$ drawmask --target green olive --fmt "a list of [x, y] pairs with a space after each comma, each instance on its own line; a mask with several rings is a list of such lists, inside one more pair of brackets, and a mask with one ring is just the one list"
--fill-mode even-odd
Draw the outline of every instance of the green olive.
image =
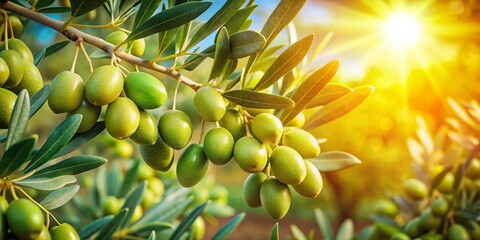
[[248, 206], [252, 207], [253, 208], [261, 207], [260, 190], [262, 183], [267, 179], [267, 175], [265, 173], [261, 172], [256, 172], [258, 173], [253, 173], [248, 176], [244, 182], [242, 191], [243, 193], [243, 197]]
[[396, 204], [392, 201], [388, 199], [380, 199], [376, 201], [373, 204], [374, 213], [377, 215], [379, 215], [393, 218], [394, 217], [399, 213], [399, 210]]
[[426, 207], [422, 212], [420, 216], [420, 228], [426, 231], [437, 229], [440, 225], [442, 221], [442, 219], [438, 217], [436, 217], [433, 213], [432, 215], [432, 211], [430, 207]]
[[420, 227], [420, 217], [415, 217], [406, 223], [403, 229], [404, 233], [408, 234], [411, 237], [417, 237], [421, 235], [422, 234], [422, 230]]
[[205, 222], [201, 216], [198, 216], [193, 223], [191, 227], [191, 235], [189, 239], [194, 240], [202, 240], [205, 234]]
[[85, 99], [83, 99], [81, 103], [74, 111], [67, 113], [67, 117], [71, 115], [77, 114], [81, 114], [83, 116], [79, 127], [77, 131], [78, 133], [82, 133], [87, 131], [91, 129], [96, 123], [100, 115], [101, 111], [101, 107], [93, 105]]
[[178, 160], [176, 171], [178, 181], [182, 186], [187, 187], [191, 187], [195, 185], [203, 179], [207, 172], [208, 168], [208, 160], [204, 153], [202, 145], [197, 144], [191, 144], [185, 149], [183, 151]]
[[143, 193], [141, 201], [141, 205], [144, 210], [148, 210], [149, 209], [156, 203], [157, 199], [157, 198], [151, 190], [147, 189]]
[[165, 189], [165, 187], [163, 183], [160, 179], [155, 177], [152, 177], [147, 180], [148, 186], [147, 184], [148, 189], [158, 198], [160, 198], [163, 196]]
[[139, 125], [140, 121], [140, 113], [135, 103], [128, 98], [124, 97], [120, 97], [108, 105], [105, 116], [105, 123], [106, 129], [110, 135], [118, 139], [124, 139], [131, 136], [135, 132]]
[[139, 151], [144, 161], [152, 168], [159, 171], [164, 171], [162, 172], [168, 171], [171, 167], [173, 163], [174, 153], [173, 149], [166, 144], [159, 136], [154, 145], [139, 145]]
[[21, 90], [26, 89], [28, 92], [30, 96], [32, 96], [40, 90], [43, 86], [43, 79], [38, 69], [34, 64], [27, 61], [23, 60], [23, 65], [25, 66], [23, 76], [21, 82], [16, 86], [12, 88], [11, 87], [11, 91], [18, 94]]
[[66, 223], [63, 223], [58, 226], [56, 226], [50, 229], [50, 233], [51, 237], [52, 240], [80, 240], [80, 238], [77, 232], [70, 224]]
[[227, 189], [223, 186], [220, 186], [216, 185], [218, 186], [213, 186], [210, 190], [210, 198], [213, 202], [225, 205], [226, 204], [228, 203], [228, 197], [229, 193]]
[[463, 225], [467, 230], [472, 240], [473, 239], [480, 239], [480, 224], [474, 220], [470, 220], [466, 222]]
[[467, 230], [461, 225], [459, 224], [453, 224], [453, 225], [449, 227], [448, 231], [447, 236], [449, 240], [470, 240], [470, 237]]
[[11, 116], [15, 103], [17, 99], [17, 95], [10, 91], [6, 89], [2, 88], [0, 88], [0, 130], [1, 128], [5, 129], [8, 128]]
[[117, 67], [110, 65], [106, 65], [97, 68], [92, 72], [86, 82], [85, 87], [85, 95], [87, 100], [94, 105], [99, 106], [105, 105], [110, 103], [114, 101], [121, 93], [123, 89], [124, 82], [124, 78], [121, 71]]
[[134, 211], [130, 220], [130, 223], [134, 223], [140, 219], [143, 215], [143, 209], [141, 205], [137, 205], [134, 210]]
[[114, 146], [115, 154], [119, 157], [123, 159], [127, 159], [131, 158], [134, 152], [134, 147], [131, 142], [130, 142], [125, 139], [124, 140], [118, 141], [118, 143]]
[[214, 88], [210, 86], [206, 86], [199, 89], [195, 95], [193, 99], [194, 106], [197, 113], [206, 121], [214, 122], [218, 121], [225, 115], [226, 109], [225, 103], [222, 95]]
[[305, 114], [304, 116], [303, 112], [300, 112], [297, 116], [285, 125], [288, 127], [302, 128], [304, 125], [306, 120], [305, 119]]
[[138, 169], [137, 176], [137, 180], [140, 181], [145, 181], [150, 179], [154, 177], [155, 173], [154, 169], [144, 164], [140, 164]]
[[141, 72], [131, 72], [125, 79], [125, 91], [127, 96], [134, 101], [137, 106], [143, 109], [154, 109], [159, 107], [163, 105], [167, 98], [167, 92], [165, 87], [162, 82], [155, 77], [147, 73]]
[[440, 182], [437, 187], [438, 190], [443, 193], [448, 193], [452, 192], [453, 188], [454, 180], [455, 182], [455, 177], [453, 173], [449, 172], [444, 177]]
[[191, 196], [193, 197], [192, 205], [194, 206], [197, 206], [204, 203], [209, 200], [210, 196], [210, 192], [209, 191], [206, 187], [199, 185], [198, 185], [192, 188]]
[[131, 54], [138, 57], [141, 57], [145, 51], [145, 40], [142, 38], [133, 41], [132, 46], [130, 50]]
[[409, 197], [413, 200], [420, 200], [426, 197], [428, 193], [428, 189], [426, 185], [421, 181], [417, 179], [412, 178], [404, 181], [403, 184], [404, 189], [408, 197]]
[[[11, 14], [8, 18], [9, 23], [12, 25], [13, 32], [15, 37], [21, 37], [23, 32], [24, 26], [20, 19], [16, 16], [12, 15]], [[11, 40], [13, 40], [12, 38]]]
[[[105, 38], [105, 42], [106, 41], [116, 46], [123, 42], [127, 39], [128, 35], [128, 34], [122, 31], [115, 31], [111, 33]], [[126, 49], [126, 45], [125, 45], [120, 48], [120, 49], [124, 50]]]
[[52, 81], [50, 85], [51, 92], [48, 98], [48, 104], [50, 108], [54, 113], [58, 113], [69, 112], [75, 110], [81, 103], [83, 99], [84, 93], [84, 85], [83, 80], [81, 76], [71, 71], [63, 71], [56, 76]]
[[150, 145], [154, 144], [156, 142], [159, 135], [158, 130], [157, 122], [153, 115], [149, 112], [144, 110], [140, 110], [140, 120], [139, 125], [134, 134], [130, 136], [130, 139], [139, 144]]
[[449, 210], [449, 205], [448, 201], [444, 198], [442, 197], [440, 197], [432, 201], [431, 206], [431, 213], [438, 217], [442, 217], [446, 215]]
[[2, 86], [7, 80], [9, 78], [10, 72], [8, 64], [1, 58], [0, 59], [0, 86]]
[[234, 158], [237, 163], [244, 171], [252, 173], [260, 171], [264, 169], [267, 164], [268, 158], [266, 149], [264, 145], [255, 138], [247, 136], [241, 138], [235, 143], [234, 150]]
[[274, 144], [279, 142], [281, 138], [283, 131], [283, 126], [281, 122], [277, 117], [272, 114], [266, 113], [259, 113], [251, 122], [251, 130], [253, 135], [264, 144]]
[[162, 114], [159, 120], [158, 126], [158, 130], [164, 142], [172, 148], [178, 150], [184, 148], [189, 142], [192, 136], [192, 124], [189, 117], [183, 112], [179, 110], [168, 110]]
[[25, 199], [18, 199], [11, 202], [7, 210], [6, 215], [7, 222], [10, 229], [15, 235], [21, 239], [34, 239], [38, 237], [42, 230], [44, 225], [44, 217], [42, 212], [39, 207], [29, 200]]
[[7, 63], [9, 70], [9, 76], [7, 80], [2, 86], [6, 88], [12, 88], [16, 86], [21, 82], [24, 72], [24, 70], [25, 66], [21, 57], [16, 51], [9, 49], [11, 50], [5, 50], [0, 52], [0, 58], [1, 58]]
[[296, 150], [302, 157], [306, 159], [310, 158], [314, 158], [318, 156], [320, 152], [320, 148], [318, 143], [315, 137], [307, 131], [297, 128], [288, 128], [283, 135], [282, 140], [282, 144], [290, 147]]
[[271, 154], [270, 159], [271, 168], [275, 174], [276, 178], [283, 183], [288, 184], [298, 184], [302, 182], [305, 178], [307, 173], [305, 162], [299, 153], [293, 149], [289, 147], [285, 146], [279, 146], [273, 150]]
[[0, 196], [0, 213], [6, 213], [7, 210], [9, 205], [8, 201], [4, 198], [5, 197]]
[[219, 120], [219, 125], [224, 128], [228, 130], [232, 135], [235, 140], [237, 140], [245, 134], [245, 129], [244, 118], [242, 114], [237, 110], [233, 108], [227, 108], [225, 114], [222, 119]]
[[395, 234], [390, 237], [390, 240], [411, 240], [411, 238], [407, 235], [404, 233], [397, 233]]
[[306, 176], [304, 180], [300, 183], [295, 185], [293, 185], [293, 188], [300, 194], [306, 197], [313, 198], [315, 198], [320, 193], [323, 188], [323, 181], [320, 173], [318, 169], [316, 168], [314, 164], [308, 161], [305, 161], [306, 171]]
[[[9, 50], [12, 50], [18, 53], [22, 59], [26, 60], [31, 63], [33, 64], [34, 62], [33, 54], [29, 48], [24, 42], [17, 38], [13, 38], [15, 39], [9, 39], [8, 42]], [[5, 50], [5, 43], [3, 43], [0, 47], [0, 51]]]
[[204, 138], [204, 150], [205, 154], [211, 162], [217, 165], [223, 165], [229, 162], [233, 155], [233, 150], [235, 142], [230, 132], [224, 128], [220, 127], [219, 128], [215, 128], [208, 131]]
[[467, 176], [473, 179], [476, 179], [480, 177], [480, 160], [478, 159], [473, 159], [468, 167], [466, 172], [466, 176]]
[[287, 213], [290, 207], [291, 201], [291, 193], [288, 185], [282, 183], [274, 178], [269, 178], [262, 182], [260, 193], [261, 204], [268, 215], [275, 220], [279, 220], [284, 217]]
[[[34, 239], [37, 240], [50, 240], [52, 239], [50, 234], [49, 231], [46, 226], [43, 226], [42, 230], [38, 236], [38, 237]], [[66, 238], [65, 238], [63, 239], [68, 239]]]
[[103, 215], [113, 215], [117, 214], [120, 210], [122, 206], [122, 204], [118, 198], [114, 196], [107, 196], [104, 200], [102, 205], [102, 209]]

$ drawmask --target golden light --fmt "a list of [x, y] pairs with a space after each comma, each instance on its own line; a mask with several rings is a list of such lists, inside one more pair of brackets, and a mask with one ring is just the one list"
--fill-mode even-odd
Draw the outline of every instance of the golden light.
[[408, 47], [414, 45], [417, 41], [419, 37], [421, 30], [421, 26], [419, 22], [413, 15], [406, 13], [399, 12], [392, 14], [384, 24], [383, 29], [385, 36], [389, 42], [393, 45], [397, 47], [402, 48]]

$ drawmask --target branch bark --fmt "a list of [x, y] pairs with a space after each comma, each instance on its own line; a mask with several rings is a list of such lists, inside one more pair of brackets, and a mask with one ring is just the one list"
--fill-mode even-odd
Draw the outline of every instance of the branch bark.
[[64, 23], [46, 16], [42, 14], [8, 1], [9, 2], [0, 2], [0, 8], [17, 14], [37, 22], [53, 29], [60, 33], [70, 40], [74, 42], [82, 41], [94, 46], [108, 53], [112, 56], [119, 58], [129, 63], [153, 70], [171, 77], [181, 82], [195, 90], [198, 90], [202, 85], [186, 77], [173, 69], [165, 67], [141, 58], [132, 55], [122, 50], [114, 51], [115, 46], [98, 37], [88, 34], [70, 26], [63, 28]]

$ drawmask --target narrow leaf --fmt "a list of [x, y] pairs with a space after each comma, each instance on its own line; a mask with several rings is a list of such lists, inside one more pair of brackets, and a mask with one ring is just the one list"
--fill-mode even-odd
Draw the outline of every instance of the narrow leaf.
[[362, 162], [357, 158], [349, 153], [338, 151], [330, 151], [332, 152], [327, 152], [319, 154], [316, 158], [310, 159], [306, 159], [315, 165], [319, 171], [336, 171], [344, 169], [360, 164]]
[[[277, 45], [273, 45], [267, 48], [263, 52], [258, 58], [258, 60], [265, 58], [270, 57], [284, 47], [285, 47], [285, 44], [275, 44]], [[255, 64], [257, 64], [256, 62]]]
[[307, 123], [304, 128], [307, 129], [312, 129], [336, 119], [348, 113], [365, 101], [369, 96], [373, 93], [374, 89], [372, 86], [362, 86], [354, 89], [354, 91], [326, 105], [316, 112], [310, 120]]
[[265, 42], [265, 38], [259, 33], [251, 30], [246, 30], [248, 31], [243, 31], [235, 33], [230, 36], [230, 42], [231, 50], [230, 58], [237, 59], [245, 57], [253, 54], [260, 50], [263, 46]]
[[89, 239], [94, 235], [107, 224], [113, 219], [113, 216], [106, 216], [95, 220], [83, 228], [78, 232], [80, 239]]
[[106, 0], [99, 0], [95, 1], [85, 0], [70, 0], [71, 8], [71, 16], [73, 17], [77, 17], [85, 14], [103, 5]]
[[2, 178], [8, 175], [16, 170], [21, 166], [28, 161], [28, 158], [33, 149], [38, 138], [37, 136], [31, 136], [21, 140], [14, 144], [6, 151], [1, 159], [0, 164], [0, 177]]
[[115, 216], [112, 220], [101, 229], [99, 235], [95, 238], [98, 240], [106, 240], [111, 239], [113, 235], [117, 230], [120, 226], [124, 220], [126, 215], [129, 211], [129, 209], [123, 209], [117, 214]]
[[58, 42], [53, 44], [50, 46], [46, 48], [46, 52], [44, 57], [50, 56], [51, 55], [57, 52], [62, 49], [72, 41], [66, 40], [64, 41]]
[[232, 34], [237, 32], [241, 30], [243, 28], [242, 27], [257, 7], [257, 5], [252, 5], [242, 9], [238, 10], [224, 25], [228, 32]]
[[47, 177], [42, 177], [38, 178], [36, 177], [32, 177], [15, 182], [15, 184], [40, 190], [49, 191], [56, 190], [63, 187], [68, 184], [73, 183], [77, 180], [76, 179], [75, 177], [71, 175], [65, 175], [67, 176]]
[[148, 238], [148, 240], [155, 240], [156, 239], [156, 235], [155, 231], [152, 231]]
[[170, 240], [175, 240], [180, 238], [191, 226], [195, 220], [203, 211], [207, 205], [208, 205], [209, 201], [207, 201], [193, 210], [187, 217], [185, 217], [173, 233], [170, 238]]
[[140, 202], [145, 188], [145, 181], [143, 181], [127, 198], [124, 204], [121, 209], [133, 209], [127, 213], [125, 217], [125, 219], [121, 225], [122, 229], [126, 227], [129, 224], [134, 212], [134, 210]]
[[171, 44], [175, 38], [179, 30], [180, 29], [177, 28], [158, 33], [159, 35], [159, 46], [158, 51], [160, 54], [164, 52], [167, 48], [167, 47], [171, 45]]
[[40, 9], [36, 12], [43, 13], [64, 13], [72, 11], [70, 7], [47, 7], [45, 8]]
[[132, 29], [134, 29], [138, 26], [143, 23], [153, 15], [153, 14], [159, 6], [162, 1], [163, 0], [142, 0], [142, 2], [135, 18], [135, 20]]
[[[110, 168], [108, 172], [107, 171], [106, 179], [105, 179], [107, 183], [113, 183], [111, 182], [120, 183], [122, 182], [123, 174], [121, 171], [119, 162], [115, 160], [110, 166]], [[106, 185], [107, 189], [107, 194], [109, 195], [118, 196], [121, 186], [120, 184], [108, 184]]]
[[30, 100], [31, 104], [29, 116], [31, 117], [41, 108], [48, 98], [51, 89], [49, 84], [46, 84], [36, 93], [32, 96]]
[[295, 102], [295, 107], [285, 110], [280, 117], [280, 120], [285, 124], [289, 122], [297, 116], [301, 112], [307, 107], [307, 106], [324, 87], [333, 77], [338, 70], [339, 62], [337, 61], [332, 61], [321, 68], [306, 78], [298, 87], [293, 93], [290, 98]]
[[265, 93], [248, 90], [233, 90], [222, 94], [226, 99], [237, 104], [245, 107], [265, 109], [280, 109], [291, 108], [296, 104], [290, 99], [282, 96]]
[[307, 106], [307, 108], [309, 108], [326, 105], [327, 104], [339, 98], [344, 96], [353, 91], [354, 90], [344, 85], [335, 83], [327, 83], [327, 84], [314, 98]]
[[4, 132], [0, 134], [0, 143], [4, 143], [5, 142], [7, 138], [7, 133], [9, 132]]
[[213, 2], [202, 2], [189, 2], [170, 8], [158, 13], [147, 20], [132, 31], [127, 40], [133, 40], [146, 37], [153, 34], [160, 32], [166, 31], [180, 26], [191, 21], [200, 15], [208, 9]]
[[434, 179], [433, 178], [432, 183], [430, 187], [430, 193], [432, 193], [434, 189], [438, 186], [446, 175], [452, 170], [453, 166], [451, 165], [447, 167], [446, 166], [443, 170], [443, 171], [436, 175]]
[[34, 65], [37, 66], [38, 66], [39, 62], [43, 59], [46, 53], [46, 49], [45, 48], [43, 49], [37, 53], [35, 54], [34, 59]]
[[79, 185], [72, 185], [74, 186], [70, 186], [56, 190], [52, 192], [43, 199], [40, 203], [44, 208], [48, 210], [52, 210], [62, 206], [75, 196], [79, 189]]
[[351, 219], [347, 219], [345, 220], [344, 220], [339, 228], [337, 233], [336, 240], [349, 240], [353, 239], [355, 232], [354, 224], [352, 220]]
[[277, 221], [273, 227], [271, 231], [270, 238], [270, 240], [277, 240], [281, 239], [279, 237], [279, 233], [278, 229], [279, 225]]
[[6, 148], [7, 149], [16, 142], [23, 137], [27, 127], [29, 118], [30, 106], [30, 101], [28, 93], [24, 88], [19, 94], [16, 100], [11, 117], [8, 129], [8, 133], [7, 137]]
[[328, 34], [324, 36], [324, 37], [314, 50], [311, 56], [310, 55], [309, 63], [312, 63], [319, 54], [326, 46], [329, 42], [333, 36], [333, 32], [329, 32]]
[[188, 71], [193, 71], [199, 65], [208, 57], [214, 58], [215, 52], [215, 44], [210, 46], [201, 52], [201, 56], [197, 55], [193, 55], [187, 58], [184, 65], [185, 66], [184, 69]]
[[334, 235], [331, 223], [326, 214], [321, 210], [317, 208], [314, 211], [315, 218], [318, 225], [322, 233], [323, 237], [323, 239], [328, 240], [332, 240], [334, 239]]
[[36, 3], [35, 8], [39, 9], [45, 7], [49, 6], [54, 3], [55, 0], [38, 0], [37, 5]]
[[97, 122], [91, 129], [86, 132], [82, 133], [78, 133], [74, 135], [70, 141], [58, 152], [57, 152], [53, 158], [57, 158], [58, 157], [63, 156], [72, 152], [79, 148], [102, 132], [105, 128], [105, 123], [106, 122], [102, 121], [101, 122]]
[[124, 178], [120, 192], [120, 196], [118, 197], [124, 197], [130, 190], [137, 180], [137, 175], [140, 162], [138, 161], [133, 161], [133, 163], [132, 165], [126, 173]]
[[244, 219], [246, 214], [245, 213], [241, 213], [236, 216], [230, 221], [221, 228], [212, 238], [212, 240], [223, 240], [233, 232], [243, 220]]
[[230, 54], [230, 41], [228, 33], [226, 29], [222, 28], [219, 32], [216, 39], [215, 56], [214, 61], [209, 79], [213, 79], [221, 75], [229, 58]]
[[265, 73], [261, 79], [254, 88], [254, 90], [261, 90], [267, 88], [273, 84], [299, 64], [308, 52], [313, 40], [314, 36], [315, 35], [311, 34], [298, 41], [293, 44], [288, 48], [280, 55]]
[[65, 175], [74, 175], [97, 168], [108, 161], [104, 158], [95, 156], [85, 155], [79, 155], [67, 159], [55, 164], [37, 171], [33, 176], [37, 178], [44, 177], [53, 177]]
[[299, 240], [307, 240], [307, 239], [304, 233], [294, 224], [293, 223], [290, 227], [292, 234], [294, 238], [294, 239]]
[[154, 231], [159, 231], [167, 229], [173, 229], [174, 227], [175, 226], [170, 223], [164, 222], [153, 222], [149, 223], [146, 223], [138, 227], [138, 228], [133, 229], [132, 228], [130, 232], [135, 235], [147, 232]]

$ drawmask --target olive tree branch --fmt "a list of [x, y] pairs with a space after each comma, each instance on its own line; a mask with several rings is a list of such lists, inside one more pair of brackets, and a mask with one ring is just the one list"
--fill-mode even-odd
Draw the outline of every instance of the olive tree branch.
[[37, 22], [53, 29], [60, 33], [73, 42], [85, 42], [94, 46], [106, 52], [111, 55], [119, 58], [131, 64], [140, 66], [169, 76], [196, 90], [202, 86], [201, 84], [197, 83], [174, 70], [147, 60], [134, 56], [122, 50], [114, 51], [115, 46], [98, 37], [83, 32], [71, 26], [64, 28], [64, 22], [53, 19], [42, 14], [8, 1], [9, 2], [0, 2], [0, 8], [17, 14]]

